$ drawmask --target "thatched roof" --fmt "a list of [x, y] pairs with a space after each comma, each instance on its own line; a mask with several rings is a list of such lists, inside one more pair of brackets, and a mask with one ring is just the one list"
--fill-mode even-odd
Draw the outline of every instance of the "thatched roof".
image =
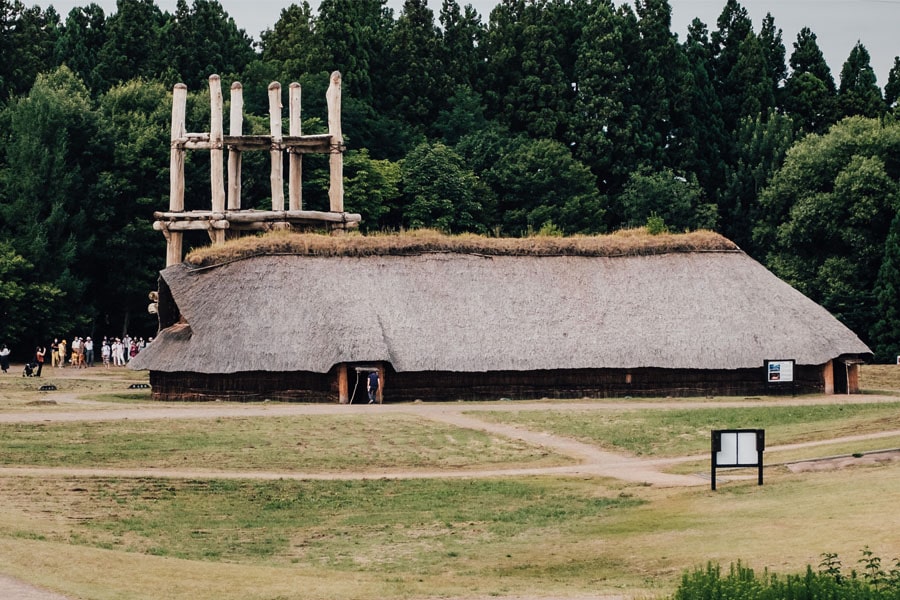
[[198, 268], [184, 262], [161, 273], [184, 322], [162, 331], [154, 342], [133, 361], [133, 368], [170, 372], [231, 373], [246, 371], [329, 371], [335, 363], [388, 361], [398, 372], [427, 371], [471, 372], [592, 368], [628, 368], [731, 369], [760, 367], [765, 359], [796, 359], [798, 364], [819, 365], [842, 355], [867, 356], [871, 350], [835, 318], [718, 235], [718, 242], [691, 249], [690, 244], [636, 253], [621, 252], [611, 256], [576, 252], [534, 253], [430, 250], [417, 253], [289, 253], [229, 256], [223, 264]]

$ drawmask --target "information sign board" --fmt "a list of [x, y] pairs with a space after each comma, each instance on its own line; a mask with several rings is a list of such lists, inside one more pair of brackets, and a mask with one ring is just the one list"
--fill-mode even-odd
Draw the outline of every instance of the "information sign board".
[[795, 360], [791, 359], [789, 360], [766, 360], [764, 364], [768, 383], [792, 383], [794, 380], [794, 370]]
[[711, 473], [712, 489], [716, 490], [716, 469], [723, 468], [758, 467], [758, 484], [763, 485], [763, 454], [765, 443], [765, 431], [760, 429], [736, 429], [734, 430], [712, 430], [711, 459]]

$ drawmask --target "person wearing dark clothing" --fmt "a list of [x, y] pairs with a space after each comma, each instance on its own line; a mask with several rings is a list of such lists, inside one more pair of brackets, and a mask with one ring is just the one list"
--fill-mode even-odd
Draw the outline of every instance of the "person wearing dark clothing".
[[36, 377], [40, 377], [42, 372], [43, 363], [44, 363], [45, 348], [38, 346], [36, 349], [35, 357], [35, 361], [37, 364], [37, 368], [35, 374]]
[[377, 393], [379, 386], [379, 377], [377, 371], [373, 371], [368, 374], [367, 380], [367, 388], [369, 400], [369, 404], [375, 403], [377, 399]]
[[10, 366], [9, 359], [10, 352], [6, 344], [4, 343], [0, 349], [0, 369], [4, 374], [8, 372], [9, 366]]

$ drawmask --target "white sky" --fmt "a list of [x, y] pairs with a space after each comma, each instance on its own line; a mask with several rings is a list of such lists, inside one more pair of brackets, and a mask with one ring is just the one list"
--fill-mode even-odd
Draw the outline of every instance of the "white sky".
[[[895, 56], [900, 55], [900, 36], [897, 32], [900, 25], [900, 0], [745, 0], [740, 4], [748, 10], [757, 33], [766, 12], [772, 12], [777, 27], [783, 30], [783, 39], [789, 59], [798, 31], [805, 26], [809, 27], [815, 34], [836, 82], [839, 82], [840, 70], [858, 39], [868, 49], [879, 86], [884, 87]], [[227, 13], [252, 37], [258, 40], [260, 32], [270, 27], [278, 20], [281, 10], [291, 4], [291, 0], [219, 0]], [[726, 0], [669, 0], [673, 10], [673, 30], [683, 42], [687, 26], [694, 17], [698, 17], [712, 30]], [[91, 0], [46, 0], [35, 2], [43, 7], [52, 3], [63, 18], [73, 6], [84, 6]], [[490, 10], [499, 0], [459, 0], [461, 5], [470, 4], [482, 15], [482, 21], [487, 22]], [[164, 11], [174, 12], [176, 0], [156, 0], [156, 4]], [[108, 14], [115, 11], [115, 0], [94, 0]], [[388, 0], [388, 4], [398, 15], [404, 0]], [[429, 5], [435, 13], [439, 12], [441, 0], [429, 0]], [[319, 0], [310, 0], [315, 11]]]

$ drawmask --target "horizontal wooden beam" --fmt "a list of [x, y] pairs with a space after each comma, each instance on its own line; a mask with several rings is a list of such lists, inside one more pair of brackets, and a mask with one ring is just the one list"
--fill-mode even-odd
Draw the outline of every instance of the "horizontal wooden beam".
[[213, 220], [206, 220], [204, 221], [176, 221], [172, 222], [160, 221], [154, 221], [153, 226], [154, 230], [161, 231], [178, 231], [201, 230], [208, 230], [213, 229], [222, 230], [231, 228], [229, 221]]
[[334, 152], [341, 152], [345, 149], [342, 143], [335, 147], [332, 143], [332, 136], [328, 134], [301, 136], [285, 136], [278, 142], [273, 141], [273, 137], [269, 135], [249, 135], [237, 136], [225, 135], [221, 144], [211, 141], [208, 134], [188, 134], [172, 141], [172, 149], [203, 150], [217, 149], [223, 146], [231, 150], [246, 151], [275, 151], [286, 150], [290, 152], [301, 154], [308, 153], [317, 153], [328, 154]]
[[[294, 218], [296, 219], [244, 222], [230, 222], [226, 220], [160, 221], [154, 221], [153, 226], [154, 230], [161, 231], [165, 234], [172, 232], [221, 230], [240, 231], [267, 231], [275, 229], [289, 229], [295, 225], [314, 225], [321, 224], [322, 220], [310, 219]], [[360, 220], [352, 221], [348, 220], [344, 222], [329, 222], [332, 226], [340, 228], [357, 228]]]
[[222, 212], [204, 211], [188, 211], [184, 212], [158, 211], [153, 213], [154, 219], [161, 221], [177, 222], [196, 221], [228, 221], [232, 223], [262, 222], [269, 221], [292, 221], [297, 220], [308, 221], [341, 222], [357, 222], [361, 220], [361, 215], [357, 213], [314, 211], [303, 210], [295, 211], [286, 210], [282, 211], [246, 210], [244, 211], [226, 211]]

